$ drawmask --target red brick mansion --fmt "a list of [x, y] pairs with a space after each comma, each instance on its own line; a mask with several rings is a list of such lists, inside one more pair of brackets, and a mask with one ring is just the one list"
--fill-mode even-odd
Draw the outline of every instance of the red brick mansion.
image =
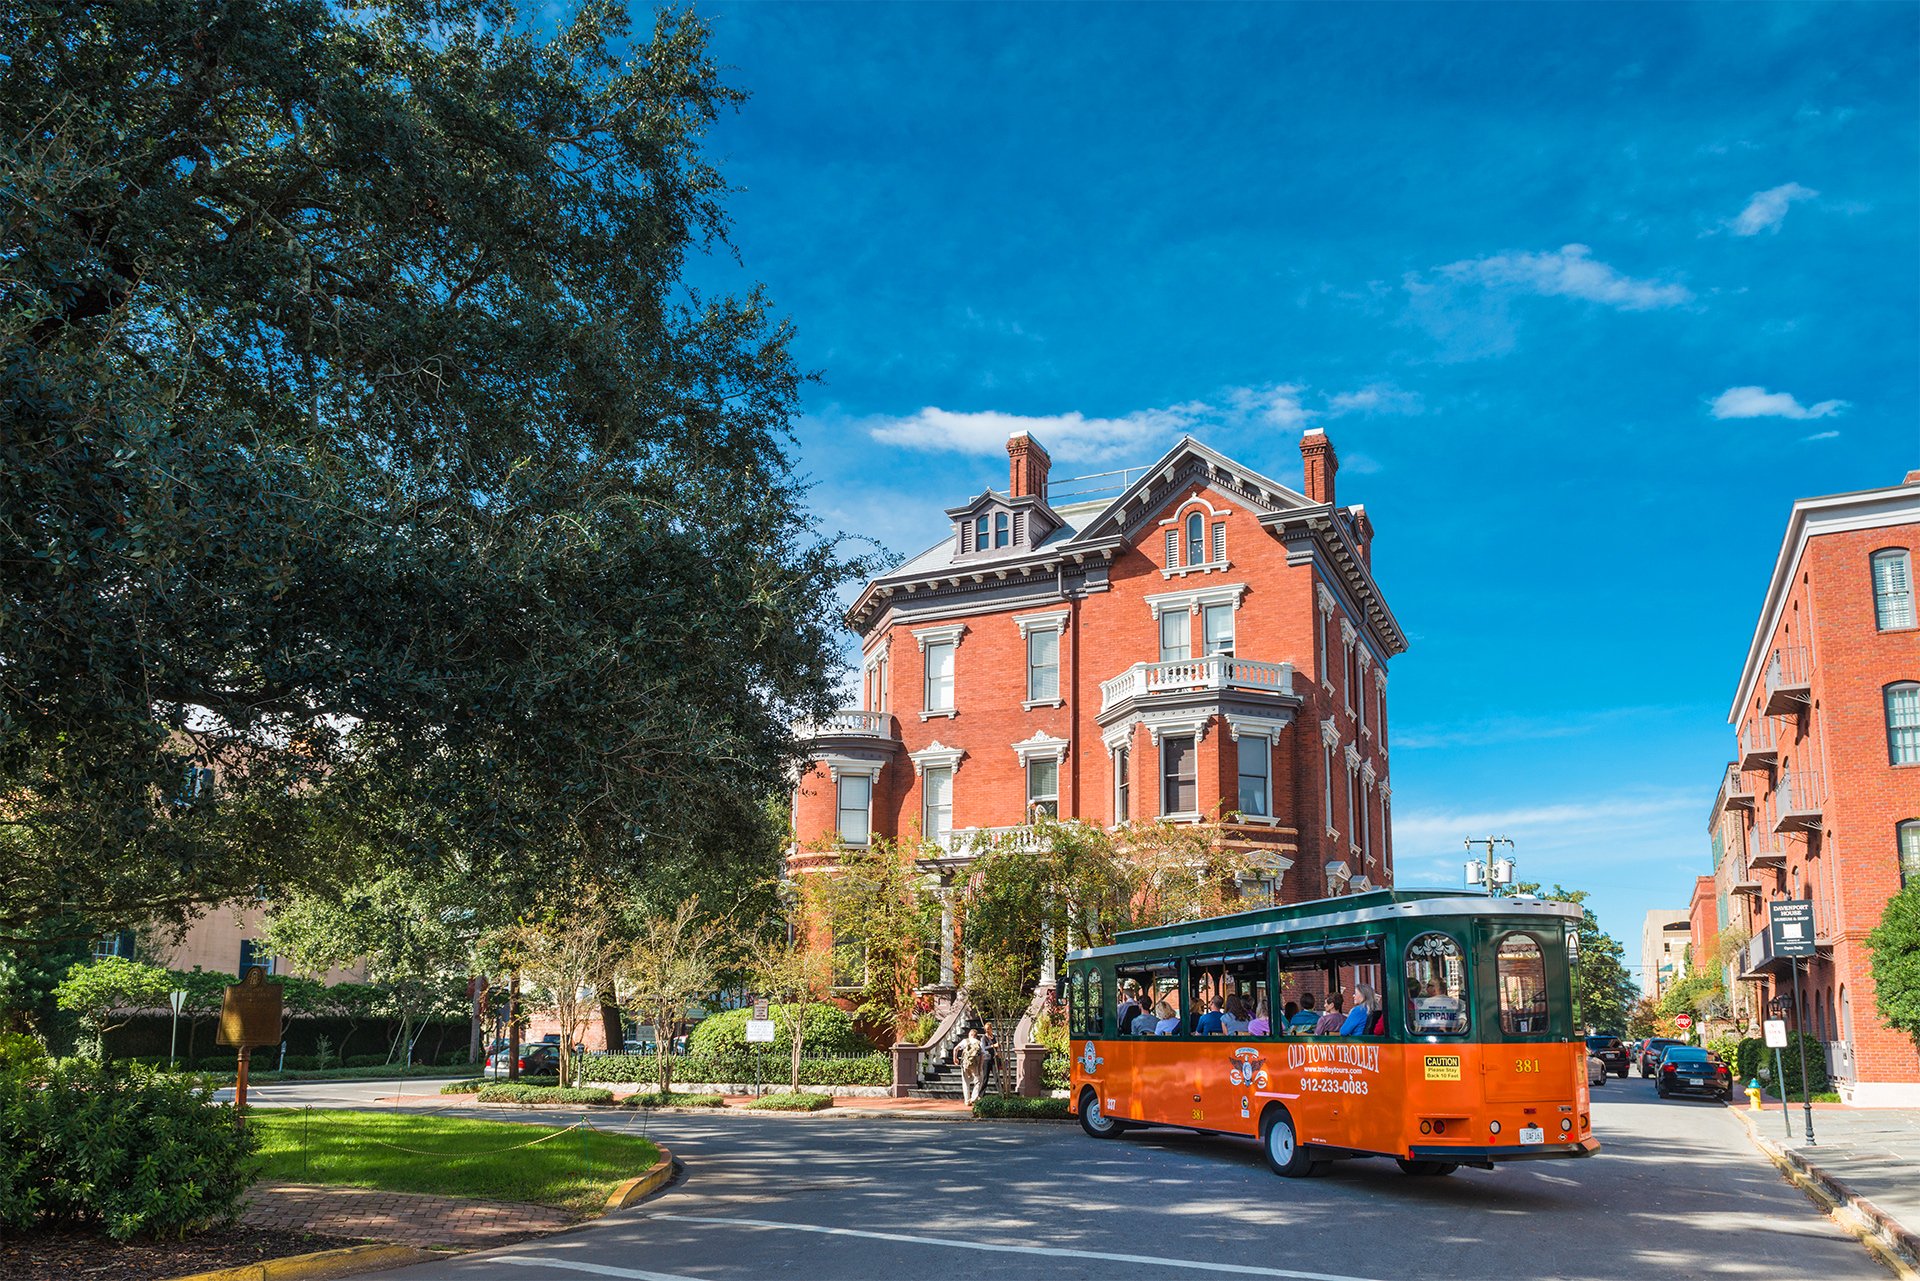
[[1693, 940], [1696, 967], [1731, 952], [1725, 937], [1747, 942], [1728, 962], [1729, 977], [1744, 983], [1748, 1015], [1792, 990], [1792, 959], [1773, 954], [1767, 931], [1767, 903], [1774, 898], [1811, 899], [1818, 955], [1802, 965], [1803, 1028], [1825, 1043], [1838, 1090], [1851, 1104], [1920, 1105], [1920, 1059], [1910, 1038], [1888, 1027], [1878, 1015], [1865, 939], [1903, 884], [1920, 875], [1920, 616], [1916, 612], [1914, 568], [1920, 557], [1920, 470], [1897, 486], [1801, 500], [1794, 504], [1729, 712], [1738, 754], [1723, 773], [1709, 820], [1716, 874], [1696, 882]]
[[812, 731], [811, 762], [795, 794], [795, 868], [832, 859], [831, 847], [884, 837], [927, 840], [963, 860], [971, 833], [1004, 832], [1040, 812], [1105, 825], [1131, 820], [1222, 821], [1229, 840], [1260, 852], [1271, 878], [1243, 889], [1253, 899], [1289, 902], [1393, 883], [1386, 665], [1407, 643], [1369, 568], [1373, 527], [1363, 507], [1335, 500], [1336, 455], [1329, 439], [1316, 430], [1301, 440], [1305, 493], [1295, 492], [1188, 437], [1109, 498], [1052, 505], [1047, 451], [1025, 434], [1009, 440], [1009, 488], [984, 492], [949, 510], [950, 536], [867, 585], [848, 612], [864, 653], [860, 703]]

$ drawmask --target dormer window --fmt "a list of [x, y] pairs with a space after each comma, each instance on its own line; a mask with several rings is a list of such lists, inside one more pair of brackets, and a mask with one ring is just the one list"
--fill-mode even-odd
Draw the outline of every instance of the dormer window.
[[988, 549], [988, 518], [986, 514], [982, 514], [974, 521], [974, 551], [983, 551]]
[[1009, 513], [1005, 512], [995, 514], [994, 523], [995, 528], [994, 537], [994, 547], [999, 548], [1009, 547], [1011, 540], [1011, 518]]

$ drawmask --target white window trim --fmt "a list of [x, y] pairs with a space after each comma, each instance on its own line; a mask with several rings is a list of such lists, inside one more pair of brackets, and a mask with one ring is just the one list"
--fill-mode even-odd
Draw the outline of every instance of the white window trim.
[[1277, 718], [1253, 716], [1231, 712], [1222, 714], [1232, 739], [1237, 742], [1243, 733], [1265, 737], [1276, 744], [1281, 732], [1292, 723], [1291, 718]]
[[1158, 521], [1157, 528], [1164, 530], [1171, 525], [1177, 535], [1178, 560], [1184, 561], [1186, 550], [1186, 519], [1196, 509], [1204, 511], [1202, 536], [1205, 559], [1199, 564], [1179, 564], [1161, 567], [1162, 578], [1169, 580], [1187, 575], [1220, 572], [1233, 568], [1231, 560], [1212, 560], [1212, 528], [1216, 519], [1225, 517], [1232, 508], [1216, 508], [1197, 487], [1193, 492], [1174, 509], [1171, 515]]
[[1335, 771], [1335, 753], [1336, 743], [1330, 739], [1323, 741], [1323, 761], [1325, 769], [1325, 817], [1326, 834], [1329, 839], [1337, 839], [1339, 833], [1336, 823], [1336, 802], [1334, 785]]
[[1194, 736], [1197, 745], [1204, 740], [1211, 713], [1201, 713], [1142, 720], [1148, 730], [1152, 744], [1157, 748], [1166, 736]]
[[924, 653], [930, 644], [949, 643], [954, 644], [956, 651], [963, 637], [970, 630], [966, 623], [955, 623], [947, 625], [915, 629], [913, 633], [920, 651]]
[[1011, 744], [1012, 749], [1016, 755], [1023, 770], [1031, 761], [1049, 759], [1059, 762], [1064, 761], [1069, 749], [1070, 740], [1049, 735], [1042, 731], [1037, 731], [1029, 739]]
[[1231, 605], [1237, 611], [1248, 588], [1245, 583], [1228, 583], [1145, 596], [1144, 600], [1156, 622], [1165, 612], [1182, 611], [1197, 616], [1205, 605]]
[[[1027, 668], [1029, 681], [1031, 676], [1031, 636], [1037, 632], [1053, 632], [1061, 637], [1062, 643], [1056, 650], [1056, 690], [1064, 688], [1060, 678], [1060, 669], [1063, 664], [1060, 650], [1064, 649], [1064, 634], [1068, 628], [1070, 610], [1059, 610], [1046, 613], [1017, 617], [1013, 620], [1027, 649]], [[1022, 708], [1029, 711], [1044, 707], [1058, 708], [1064, 706], [1063, 693], [1051, 699], [1023, 699]]]
[[[935, 764], [936, 771], [943, 770], [948, 774], [948, 787], [947, 810], [948, 828], [944, 842], [931, 830], [929, 820], [931, 816], [930, 793], [923, 783], [921, 799], [921, 837], [943, 849], [952, 849], [953, 821], [953, 785], [958, 771], [953, 767]], [[916, 775], [924, 779], [924, 769], [916, 762]]]
[[948, 748], [936, 740], [926, 748], [909, 754], [909, 758], [914, 766], [916, 777], [922, 776], [925, 768], [930, 767], [953, 769], [957, 773], [960, 763], [967, 754], [963, 748]]
[[[1890, 547], [1874, 551], [1869, 557], [1869, 585], [1872, 600], [1876, 632], [1895, 632], [1911, 630], [1920, 624], [1920, 592], [1914, 578], [1914, 556], [1906, 548]], [[1882, 595], [1874, 573], [1882, 560], [1903, 563], [1906, 583], [1905, 593], [1907, 621], [1903, 623], [1898, 622], [1883, 626], [1880, 622]], [[1892, 592], [1885, 597], [1891, 600]]]
[[[1275, 737], [1265, 732], [1247, 732], [1245, 741], [1250, 744], [1256, 741], [1264, 745], [1266, 800], [1269, 811], [1275, 811], [1273, 754], [1275, 746]], [[1237, 754], [1234, 781], [1235, 814], [1240, 822], [1267, 825], [1276, 825], [1279, 819], [1271, 812], [1265, 815], [1250, 815], [1238, 809], [1240, 777], [1245, 773]], [[1240, 726], [1233, 726], [1233, 736], [1235, 743], [1241, 742]]]

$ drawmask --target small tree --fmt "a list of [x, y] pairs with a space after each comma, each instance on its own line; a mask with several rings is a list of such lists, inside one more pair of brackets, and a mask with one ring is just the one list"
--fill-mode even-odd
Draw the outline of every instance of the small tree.
[[921, 959], [934, 906], [925, 875], [915, 864], [913, 848], [878, 837], [867, 846], [841, 849], [835, 868], [808, 876], [802, 892], [806, 902], [802, 914], [810, 921], [825, 920], [844, 968], [861, 974], [859, 1014], [871, 1024], [882, 1025], [898, 1041], [915, 1025]]
[[802, 1051], [813, 1007], [831, 996], [833, 989], [833, 958], [827, 950], [811, 946], [803, 934], [795, 940], [759, 938], [748, 941], [748, 972], [756, 989], [771, 999], [785, 1000], [791, 1034], [791, 1090], [799, 1092]]
[[1906, 1033], [1920, 1046], [1920, 882], [1909, 884], [1887, 902], [1881, 921], [1867, 937], [1877, 1010], [1887, 1024]]
[[627, 991], [626, 1005], [636, 1016], [654, 1025], [657, 1086], [662, 1094], [670, 1092], [672, 1079], [672, 1029], [685, 1015], [688, 1005], [715, 992], [734, 951], [731, 928], [723, 922], [702, 918], [697, 895], [683, 901], [672, 913], [652, 912], [639, 919], [636, 938], [619, 963], [621, 984]]
[[559, 1072], [562, 1083], [573, 1081], [574, 1041], [584, 1030], [588, 1016], [598, 1008], [598, 989], [612, 968], [607, 943], [610, 930], [607, 918], [599, 910], [583, 909], [564, 919], [553, 915], [508, 927], [493, 938], [493, 945], [507, 965], [517, 968], [533, 989], [534, 999], [550, 1011], [560, 1025]]
[[171, 975], [159, 966], [117, 957], [102, 957], [74, 964], [54, 992], [59, 1008], [76, 1014], [94, 1042], [98, 1058], [107, 1058], [106, 1034], [123, 1026], [137, 1013], [168, 1005]]

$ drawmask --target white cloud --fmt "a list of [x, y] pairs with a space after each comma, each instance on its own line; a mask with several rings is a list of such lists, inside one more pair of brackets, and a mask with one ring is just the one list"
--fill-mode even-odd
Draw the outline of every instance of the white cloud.
[[1778, 230], [1793, 203], [1817, 197], [1819, 193], [1796, 182], [1789, 182], [1779, 186], [1752, 194], [1747, 204], [1729, 225], [1734, 235], [1746, 237], [1755, 235], [1763, 231], [1773, 232]]
[[1556, 251], [1541, 253], [1508, 253], [1452, 263], [1435, 270], [1446, 280], [1538, 295], [1579, 298], [1627, 312], [1681, 306], [1694, 297], [1686, 287], [1676, 283], [1630, 277], [1603, 262], [1593, 259], [1588, 245], [1568, 244]]
[[1837, 430], [1825, 430], [1801, 438], [1803, 443], [1827, 440], [1837, 438], [1842, 434]]
[[1039, 439], [1056, 460], [1079, 462], [1104, 460], [1120, 455], [1138, 455], [1157, 442], [1184, 429], [1194, 421], [1193, 406], [1143, 410], [1114, 418], [1090, 418], [1076, 411], [1052, 415], [1018, 415], [995, 411], [959, 412], [928, 406], [909, 416], [868, 420], [870, 435], [878, 442], [910, 448], [990, 456], [1003, 453], [1010, 436], [1022, 431]]
[[1318, 412], [1303, 407], [1301, 396], [1306, 389], [1302, 384], [1272, 384], [1259, 387], [1238, 387], [1226, 389], [1225, 397], [1232, 410], [1243, 420], [1255, 420], [1286, 431], [1301, 431]]
[[1726, 389], [1712, 401], [1711, 412], [1716, 419], [1737, 419], [1772, 417], [1800, 420], [1824, 418], [1838, 414], [1849, 407], [1849, 402], [1833, 398], [1804, 407], [1790, 392], [1769, 392], [1761, 386], [1740, 386]]
[[1421, 413], [1423, 408], [1420, 397], [1387, 384], [1371, 384], [1356, 391], [1337, 393], [1327, 399], [1327, 411], [1330, 416], [1353, 414], [1395, 413], [1412, 415]]
[[1525, 833], [1561, 841], [1580, 834], [1590, 836], [1597, 827], [1617, 829], [1697, 808], [1699, 798], [1692, 792], [1621, 795], [1588, 802], [1550, 803], [1484, 811], [1436, 811], [1396, 812], [1393, 817], [1394, 843], [1406, 852], [1419, 854], [1457, 848], [1464, 837], [1492, 834], [1522, 837]]

